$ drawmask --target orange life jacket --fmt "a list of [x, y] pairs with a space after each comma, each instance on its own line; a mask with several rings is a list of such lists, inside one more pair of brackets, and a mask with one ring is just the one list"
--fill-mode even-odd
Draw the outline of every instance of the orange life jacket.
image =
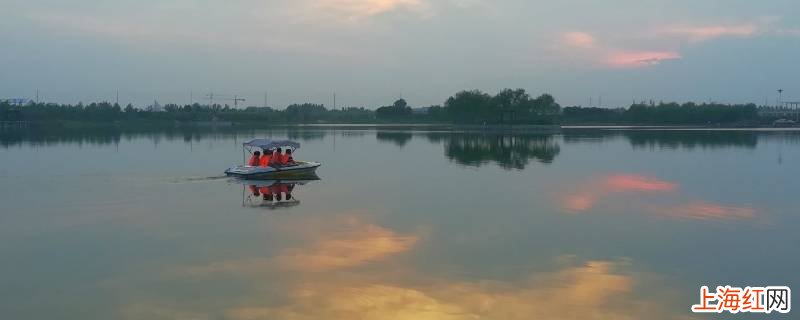
[[262, 155], [260, 158], [259, 165], [263, 167], [269, 166], [269, 165], [271, 161], [271, 156], [269, 155]]
[[251, 166], [258, 166], [260, 162], [259, 156], [253, 155], [248, 162], [248, 165]]
[[272, 154], [271, 159], [267, 163], [280, 165], [281, 163], [281, 155], [276, 152]]
[[294, 161], [291, 155], [292, 154], [283, 154], [281, 158], [281, 162], [282, 164], [286, 164], [290, 163]]

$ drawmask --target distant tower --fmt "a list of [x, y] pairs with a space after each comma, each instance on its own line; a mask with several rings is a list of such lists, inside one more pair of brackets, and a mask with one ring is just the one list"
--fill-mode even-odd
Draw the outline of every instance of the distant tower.
[[782, 92], [785, 90], [781, 89], [779, 89], [777, 90], [778, 94], [778, 102], [777, 100], [778, 107], [782, 106]]

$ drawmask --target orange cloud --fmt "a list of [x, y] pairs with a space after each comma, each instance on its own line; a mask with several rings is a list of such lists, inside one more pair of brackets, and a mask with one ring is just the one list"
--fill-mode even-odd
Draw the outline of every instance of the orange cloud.
[[583, 48], [590, 48], [594, 47], [596, 43], [596, 39], [591, 35], [587, 33], [583, 32], [570, 32], [563, 35], [563, 40], [566, 45], [574, 47]]
[[400, 235], [389, 229], [370, 224], [357, 227], [351, 231], [319, 240], [316, 244], [309, 248], [290, 249], [278, 256], [276, 260], [281, 265], [287, 268], [309, 271], [321, 271], [338, 268], [351, 267], [363, 264], [382, 260], [388, 257], [410, 250], [418, 242], [418, 237], [411, 235]]
[[670, 35], [674, 35], [686, 37], [691, 41], [695, 42], [699, 42], [727, 36], [732, 37], [749, 37], [755, 35], [759, 32], [759, 28], [756, 25], [750, 24], [744, 25], [728, 25], [706, 26], [684, 26], [670, 27], [662, 29], [660, 33]]
[[[332, 232], [328, 230], [297, 230], [294, 234], [305, 234], [312, 238], [309, 246], [287, 249], [275, 257], [256, 257], [215, 262], [207, 265], [190, 267], [184, 271], [190, 275], [206, 275], [216, 273], [249, 274], [266, 272], [277, 269], [307, 272], [318, 272], [351, 267], [382, 261], [399, 254], [411, 250], [417, 243], [420, 236], [408, 234], [400, 234], [390, 229], [373, 224], [365, 223], [353, 216], [342, 219], [331, 218], [336, 229], [346, 231]], [[316, 229], [315, 222], [310, 221], [305, 224], [307, 229]]]
[[604, 62], [608, 66], [620, 68], [631, 68], [657, 65], [664, 61], [680, 59], [681, 55], [677, 52], [673, 51], [618, 51], [620, 52], [615, 52], [609, 55]]
[[668, 319], [676, 317], [665, 312], [671, 302], [637, 294], [636, 290], [643, 279], [627, 272], [628, 262], [600, 261], [591, 261], [583, 265], [563, 267], [553, 272], [536, 273], [510, 281], [485, 280], [465, 281], [431, 280], [415, 281], [411, 284], [328, 277], [319, 281], [305, 281], [288, 290], [288, 297], [280, 304], [247, 303], [227, 310], [226, 317], [238, 320], [284, 319], [361, 319], [372, 320], [395, 319], [403, 320], [498, 319], [514, 320], [541, 319]]
[[750, 219], [755, 218], [756, 210], [752, 208], [742, 207], [735, 207], [725, 206], [713, 203], [700, 201], [674, 207], [656, 207], [652, 209], [655, 213], [666, 216], [703, 220], [733, 220]]

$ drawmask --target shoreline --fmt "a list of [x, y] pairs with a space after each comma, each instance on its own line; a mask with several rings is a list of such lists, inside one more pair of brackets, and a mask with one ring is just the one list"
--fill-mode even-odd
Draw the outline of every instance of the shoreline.
[[123, 121], [105, 122], [83, 121], [69, 121], [58, 120], [54, 121], [28, 121], [26, 126], [11, 128], [4, 127], [3, 131], [12, 130], [45, 129], [62, 129], [69, 130], [92, 129], [208, 129], [276, 129], [280, 128], [361, 130], [376, 129], [426, 131], [449, 131], [456, 132], [461, 131], [515, 133], [557, 133], [563, 130], [732, 130], [790, 131], [800, 130], [800, 126], [742, 125], [684, 125], [680, 124], [664, 125], [636, 124], [606, 124], [598, 125], [590, 124], [544, 125], [518, 124], [464, 124], [442, 123], [257, 123], [253, 122], [205, 121], [180, 122], [174, 121]]

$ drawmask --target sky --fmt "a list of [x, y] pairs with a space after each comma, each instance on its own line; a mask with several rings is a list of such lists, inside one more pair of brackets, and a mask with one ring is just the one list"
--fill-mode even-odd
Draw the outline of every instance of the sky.
[[390, 104], [401, 95], [412, 107], [440, 104], [459, 90], [478, 89], [494, 94], [502, 88], [524, 88], [533, 95], [550, 92], [562, 106], [590, 105], [609, 107], [626, 106], [637, 100], [775, 104], [778, 88], [784, 89], [783, 100], [800, 100], [800, 21], [791, 15], [800, 11], [800, 0], [569, 0], [553, 1], [525, 0], [232, 0], [223, 1], [203, 0], [0, 0], [0, 98], [34, 98], [38, 89], [40, 101], [68, 103], [115, 100], [118, 90], [120, 104], [182, 103], [201, 102], [208, 93], [217, 94], [217, 104], [235, 95], [248, 99], [239, 105], [263, 106], [266, 92], [268, 105], [280, 109], [291, 103], [321, 103], [331, 107], [335, 92], [337, 105], [373, 108]]

